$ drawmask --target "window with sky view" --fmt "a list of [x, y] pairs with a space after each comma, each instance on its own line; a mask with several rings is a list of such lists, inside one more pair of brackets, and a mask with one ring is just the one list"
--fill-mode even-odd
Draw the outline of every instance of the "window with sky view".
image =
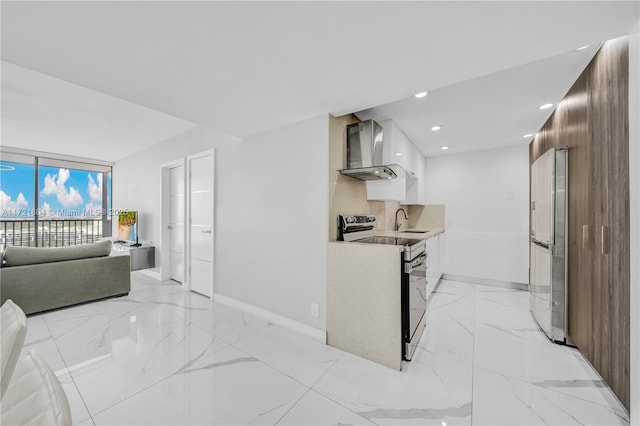
[[[4, 161], [0, 163], [0, 245], [21, 245], [60, 246], [81, 244], [94, 241], [105, 235], [110, 235], [110, 226], [109, 212], [111, 208], [111, 172], [104, 173], [91, 170], [44, 165], [38, 166], [37, 199], [35, 194], [36, 180], [35, 165], [15, 162]], [[106, 207], [102, 202], [106, 197]], [[88, 169], [93, 167], [87, 164]]]

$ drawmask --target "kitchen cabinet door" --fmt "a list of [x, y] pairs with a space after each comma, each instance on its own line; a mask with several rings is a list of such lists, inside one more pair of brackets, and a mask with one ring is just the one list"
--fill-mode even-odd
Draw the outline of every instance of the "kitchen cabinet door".
[[629, 407], [629, 378], [630, 360], [629, 321], [630, 317], [629, 306], [630, 263], [629, 254], [629, 174], [628, 143], [628, 48], [626, 40], [605, 43], [589, 71], [587, 83], [589, 118], [590, 175], [597, 177], [591, 182], [590, 205], [593, 209], [594, 243], [592, 247], [593, 259], [591, 271], [591, 312], [590, 361], [625, 405]]
[[593, 219], [595, 209], [590, 191], [594, 184], [594, 177], [590, 168], [590, 151], [588, 141], [587, 112], [587, 81], [585, 73], [576, 82], [567, 95], [566, 114], [562, 114], [564, 125], [560, 127], [566, 135], [558, 143], [565, 141], [568, 148], [568, 263], [567, 312], [569, 337], [583, 352], [589, 359], [591, 349], [590, 345], [591, 331], [591, 270], [594, 260], [594, 251], [595, 229]]
[[426, 158], [414, 144], [392, 120], [387, 120], [380, 123], [384, 129], [383, 160], [384, 164], [401, 166], [406, 173], [396, 168], [400, 175], [397, 179], [377, 181], [367, 181], [367, 200], [398, 201], [405, 204], [426, 205]]

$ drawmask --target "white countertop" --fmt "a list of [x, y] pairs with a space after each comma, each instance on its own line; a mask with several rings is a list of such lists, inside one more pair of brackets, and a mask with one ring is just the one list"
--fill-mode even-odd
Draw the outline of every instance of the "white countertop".
[[438, 228], [428, 229], [427, 232], [406, 232], [406, 230], [401, 230], [398, 232], [383, 232], [376, 235], [402, 238], [406, 238], [421, 239], [427, 240], [436, 236], [442, 233], [444, 233], [444, 229]]

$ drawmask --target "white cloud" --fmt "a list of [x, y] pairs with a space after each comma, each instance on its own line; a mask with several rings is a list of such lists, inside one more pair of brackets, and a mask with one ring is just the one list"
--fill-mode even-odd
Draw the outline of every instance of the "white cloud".
[[65, 184], [70, 176], [70, 171], [67, 169], [60, 168], [57, 174], [52, 175], [48, 174], [45, 177], [45, 186], [41, 193], [43, 195], [49, 195], [56, 194], [58, 200], [63, 207], [68, 208], [73, 208], [79, 206], [83, 201], [82, 197], [78, 190], [72, 187], [66, 188]]
[[83, 201], [82, 197], [76, 188], [70, 187], [68, 193], [67, 191], [63, 192], [58, 192], [57, 197], [58, 201], [66, 208], [72, 208], [76, 207], [81, 204]]
[[88, 192], [91, 200], [96, 201], [102, 201], [102, 185], [103, 177], [102, 173], [98, 173], [95, 181], [90, 173], [88, 173]]
[[11, 210], [15, 214], [18, 209], [26, 208], [29, 204], [22, 193], [20, 193], [15, 201], [11, 199], [11, 196], [7, 194], [0, 190], [0, 212], [4, 214], [8, 214]]
[[45, 186], [43, 190], [41, 192], [42, 195], [46, 195], [55, 194], [57, 191], [57, 186], [55, 180], [55, 179], [57, 175], [53, 175], [47, 174], [45, 177]]

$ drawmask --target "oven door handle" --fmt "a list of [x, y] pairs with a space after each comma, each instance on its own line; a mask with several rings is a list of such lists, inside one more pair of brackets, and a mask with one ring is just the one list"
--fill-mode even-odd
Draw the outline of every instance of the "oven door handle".
[[405, 269], [404, 273], [411, 273], [413, 270], [427, 261], [427, 253], [425, 253], [421, 255], [416, 259], [410, 263], [405, 264], [404, 269]]

